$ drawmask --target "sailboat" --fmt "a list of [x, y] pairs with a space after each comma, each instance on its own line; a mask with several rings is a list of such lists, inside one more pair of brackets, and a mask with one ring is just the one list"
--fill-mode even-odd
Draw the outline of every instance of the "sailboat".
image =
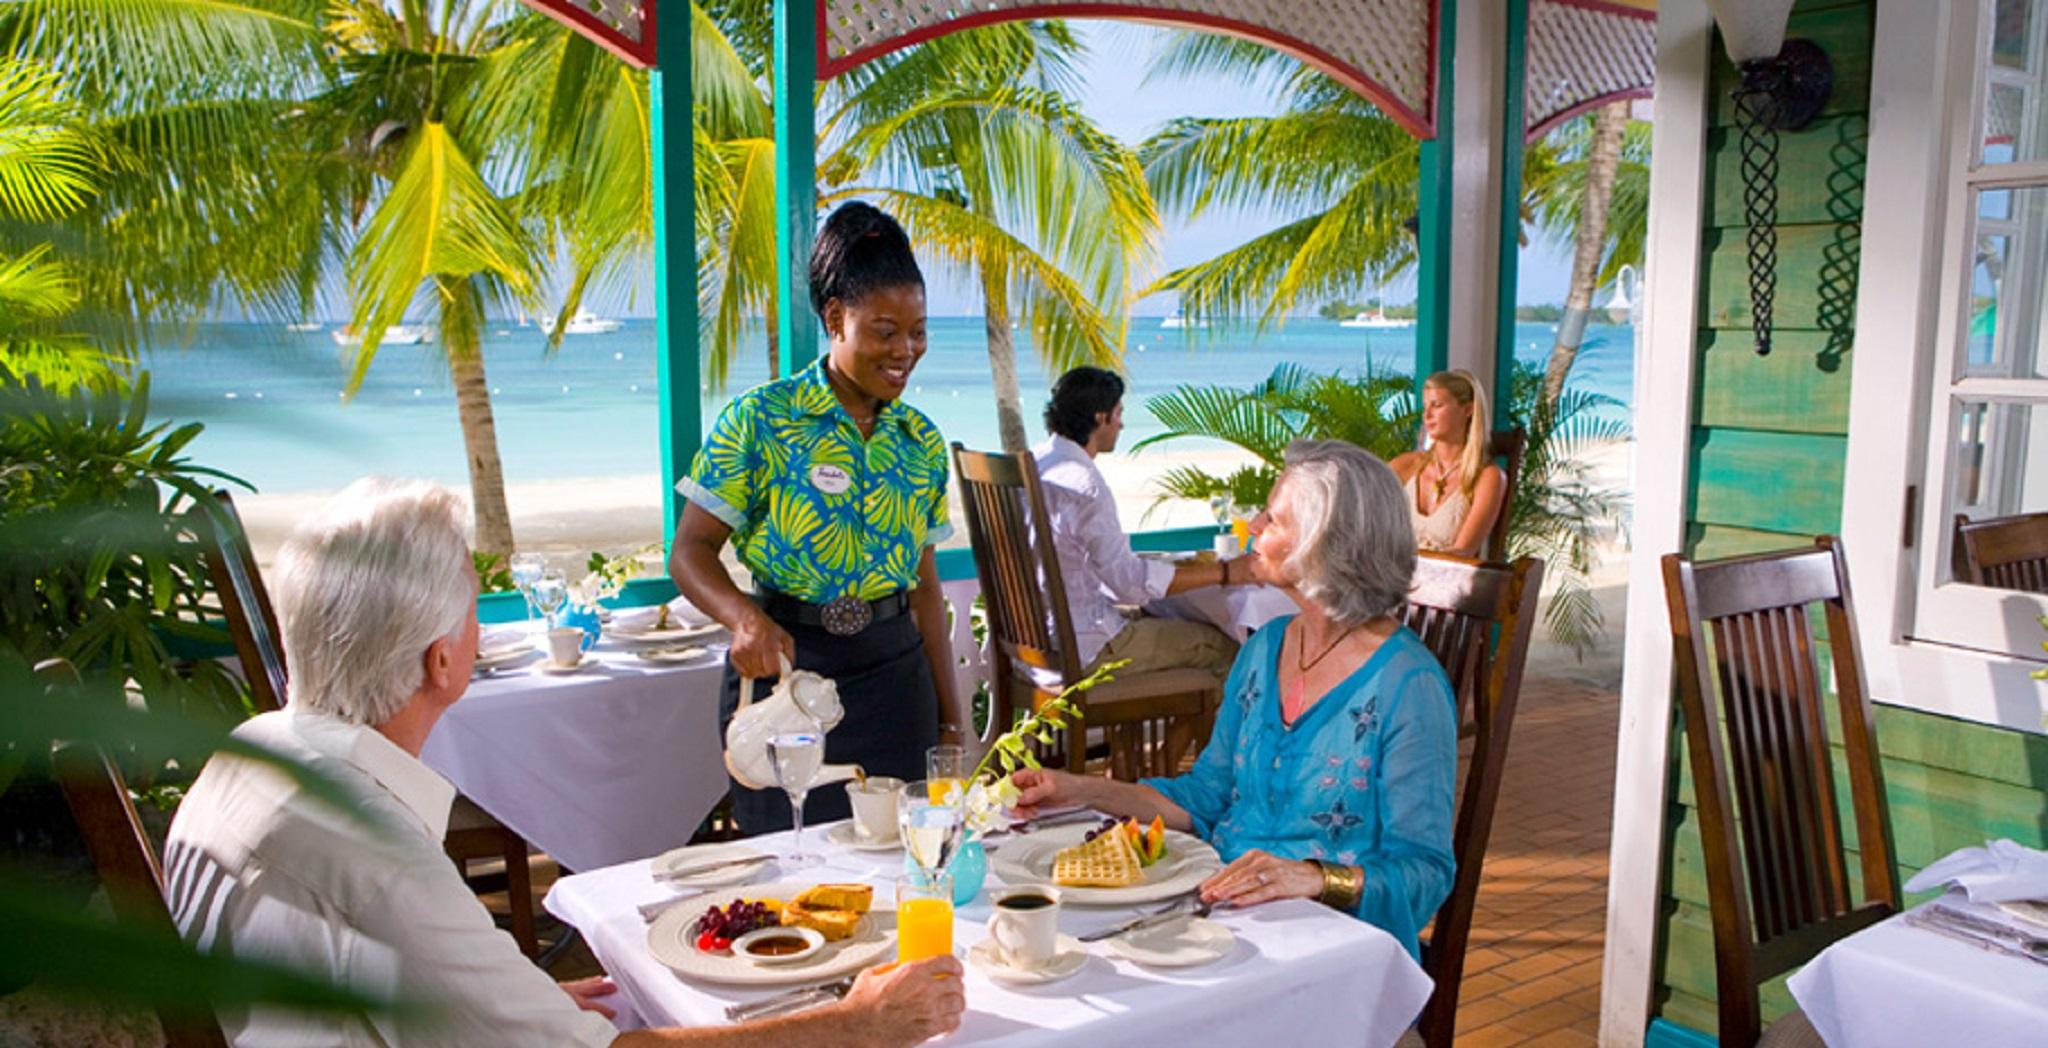
[[1160, 326], [1163, 329], [1175, 330], [1180, 329], [1205, 329], [1209, 326], [1207, 320], [1197, 319], [1189, 320], [1177, 306], [1168, 316], [1162, 319]]
[[314, 321], [306, 322], [293, 322], [285, 325], [287, 331], [295, 333], [313, 333], [321, 331], [324, 327], [322, 323]]
[[1398, 329], [1412, 327], [1415, 322], [1409, 319], [1387, 318], [1380, 307], [1376, 306], [1372, 310], [1359, 312], [1351, 318], [1340, 322], [1340, 326], [1348, 328], [1389, 329]]
[[[399, 346], [424, 344], [433, 340], [435, 334], [432, 326], [398, 324], [386, 329], [380, 346]], [[359, 346], [364, 337], [351, 327], [343, 327], [332, 332], [331, 336], [337, 345], [345, 348]]]
[[572, 335], [615, 333], [621, 326], [621, 322], [615, 319], [599, 317], [586, 309], [579, 309], [567, 322], [563, 327], [563, 333]]

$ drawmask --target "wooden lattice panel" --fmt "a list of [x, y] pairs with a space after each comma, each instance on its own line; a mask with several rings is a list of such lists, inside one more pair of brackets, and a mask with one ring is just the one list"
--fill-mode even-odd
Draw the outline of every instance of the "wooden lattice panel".
[[1526, 53], [1525, 129], [1532, 140], [1560, 122], [1597, 105], [1620, 98], [1649, 97], [1654, 80], [1656, 62], [1654, 13], [1592, 0], [1530, 0]]
[[[561, 22], [633, 64], [642, 68], [652, 67], [655, 62], [655, 34], [656, 0], [523, 0], [527, 5]], [[678, 8], [687, 18], [687, 9], [678, 1]]]
[[879, 55], [950, 31], [1015, 19], [1096, 17], [1181, 25], [1256, 39], [1304, 59], [1378, 104], [1388, 115], [1419, 135], [1431, 135], [1435, 71], [1433, 59], [1437, 0], [1151, 0], [1147, 2], [1092, 2], [1088, 0], [816, 0], [819, 8], [819, 75], [827, 78]]

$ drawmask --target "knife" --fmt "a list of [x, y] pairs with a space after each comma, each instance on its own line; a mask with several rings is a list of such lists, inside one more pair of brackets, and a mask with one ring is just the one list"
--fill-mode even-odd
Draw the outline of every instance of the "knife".
[[1906, 914], [1903, 920], [1907, 925], [1977, 947], [1986, 951], [2044, 964], [2048, 964], [2048, 960], [1996, 939], [1977, 933], [1933, 915], [1915, 911]]
[[755, 1001], [728, 1006], [724, 1011], [728, 1020], [737, 1023], [781, 1015], [842, 999], [851, 989], [856, 979], [853, 975], [832, 982], [800, 988]]
[[1205, 903], [1192, 909], [1181, 906], [1184, 899], [1173, 904], [1167, 910], [1146, 915], [1111, 928], [1078, 936], [1078, 941], [1090, 943], [1116, 937], [1134, 931], [1183, 918], [1195, 918], [1206, 917], [1211, 911], [1211, 906]]

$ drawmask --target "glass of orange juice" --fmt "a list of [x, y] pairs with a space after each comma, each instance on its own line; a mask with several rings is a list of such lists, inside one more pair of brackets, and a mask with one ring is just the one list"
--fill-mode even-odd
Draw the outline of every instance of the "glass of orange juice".
[[952, 790], [964, 787], [968, 771], [966, 750], [963, 746], [947, 744], [930, 747], [927, 753], [927, 787], [929, 803], [936, 804], [948, 803], [947, 794]]
[[929, 957], [951, 954], [953, 949], [953, 926], [952, 885], [950, 875], [942, 871], [929, 876], [917, 874], [899, 876], [896, 880], [898, 961], [907, 963]]

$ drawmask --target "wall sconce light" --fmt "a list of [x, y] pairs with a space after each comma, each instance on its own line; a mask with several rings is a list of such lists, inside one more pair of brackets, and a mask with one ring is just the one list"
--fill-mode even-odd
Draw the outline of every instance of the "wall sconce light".
[[1797, 131], [1811, 122], [1827, 102], [1833, 86], [1832, 64], [1819, 46], [1805, 39], [1784, 40], [1792, 0], [1705, 0], [1722, 32], [1729, 56], [1740, 72], [1740, 81], [1732, 92], [1740, 144], [1749, 267], [1748, 277], [1756, 353], [1769, 354], [1775, 288], [1777, 183], [1779, 131]]

